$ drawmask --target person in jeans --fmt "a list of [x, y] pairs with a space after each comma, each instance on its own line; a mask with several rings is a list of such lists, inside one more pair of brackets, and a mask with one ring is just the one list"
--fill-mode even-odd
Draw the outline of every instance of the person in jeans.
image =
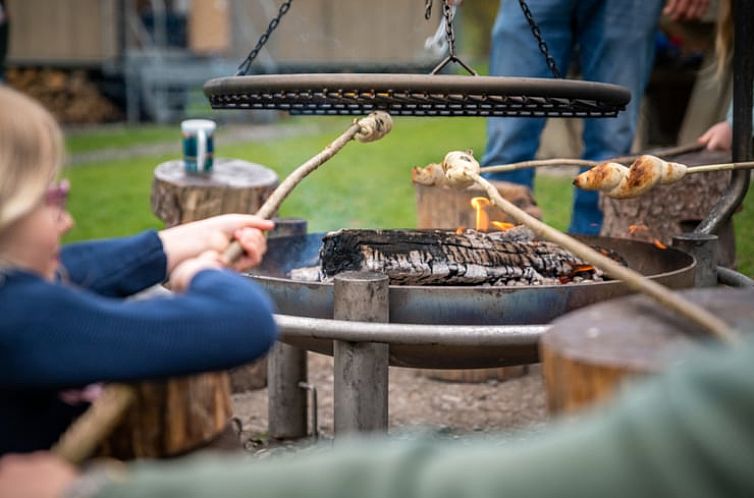
[[[583, 136], [583, 159], [601, 160], [629, 153], [637, 123], [640, 101], [653, 65], [656, 32], [664, 0], [527, 0], [528, 4], [552, 56], [563, 75], [567, 73], [570, 63], [576, 53], [583, 80], [618, 84], [630, 90], [632, 98], [626, 110], [614, 118], [594, 118], [585, 120]], [[490, 74], [496, 76], [514, 76], [548, 78], [552, 76], [517, 0], [502, 0], [493, 29]], [[504, 164], [533, 159], [538, 148], [546, 118], [488, 118], [487, 143], [482, 165]], [[577, 190], [574, 197], [573, 212], [569, 232], [588, 235], [599, 234], [603, 216], [598, 206], [598, 192]], [[672, 19], [691, 19], [704, 15], [708, 0], [669, 0], [663, 12]], [[488, 174], [486, 178], [522, 184], [533, 189], [534, 169], [525, 169], [512, 172]]]

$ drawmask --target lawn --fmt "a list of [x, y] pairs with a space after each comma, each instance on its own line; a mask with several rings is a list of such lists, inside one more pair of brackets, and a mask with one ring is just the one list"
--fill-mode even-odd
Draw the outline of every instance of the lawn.
[[[410, 176], [410, 167], [439, 161], [448, 150], [472, 148], [480, 156], [484, 145], [484, 121], [477, 118], [434, 119], [428, 118], [396, 118], [393, 132], [381, 141], [369, 144], [353, 143], [304, 181], [283, 204], [280, 215], [302, 217], [309, 221], [310, 232], [349, 227], [392, 228], [415, 226], [415, 202]], [[175, 157], [165, 155], [104, 162], [96, 165], [72, 166], [66, 173], [75, 187], [70, 206], [78, 225], [67, 236], [68, 241], [123, 235], [149, 228], [160, 228], [162, 223], [150, 213], [149, 198], [153, 171], [156, 165]], [[309, 118], [317, 121], [317, 132], [295, 137], [252, 143], [225, 145], [220, 142], [215, 145], [219, 156], [234, 157], [262, 164], [276, 171], [281, 178], [319, 151], [348, 126], [347, 118]], [[69, 147], [77, 153], [104, 148], [124, 148], [132, 145], [179, 139], [176, 131], [166, 127], [113, 128], [91, 133], [78, 132], [68, 138]], [[566, 227], [570, 216], [571, 190], [568, 178], [539, 175], [535, 195], [543, 210], [546, 221], [561, 229]], [[743, 209], [736, 217], [738, 261], [741, 271], [754, 276], [754, 196], [748, 195]]]

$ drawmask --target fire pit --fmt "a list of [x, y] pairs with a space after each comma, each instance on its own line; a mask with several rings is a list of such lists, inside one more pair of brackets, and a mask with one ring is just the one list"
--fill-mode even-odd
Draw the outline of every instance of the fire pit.
[[[601, 301], [628, 294], [629, 290], [622, 281], [605, 281], [562, 285], [526, 285], [511, 287], [478, 286], [390, 285], [390, 323], [452, 325], [505, 325], [544, 324], [569, 311]], [[290, 236], [270, 239], [268, 252], [261, 266], [255, 270], [253, 278], [265, 288], [273, 298], [280, 314], [304, 317], [331, 319], [333, 315], [333, 284], [325, 282], [308, 282], [289, 278], [290, 272], [295, 269], [320, 265], [319, 257], [324, 233], [316, 233], [303, 236]], [[649, 243], [615, 238], [585, 238], [589, 243], [615, 252], [625, 258], [628, 266], [671, 288], [684, 288], [693, 285], [694, 258], [674, 248], [660, 249]], [[420, 364], [408, 364], [395, 357], [396, 365], [435, 368], [440, 360], [430, 358]]]

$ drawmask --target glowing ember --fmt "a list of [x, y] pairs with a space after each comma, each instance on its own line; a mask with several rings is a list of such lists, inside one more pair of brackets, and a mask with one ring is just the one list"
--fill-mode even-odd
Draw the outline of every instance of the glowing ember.
[[629, 235], [633, 235], [640, 232], [645, 232], [649, 230], [649, 229], [646, 225], [640, 224], [642, 225], [629, 225], [628, 230]]
[[457, 229], [456, 227], [455, 233], [456, 235], [460, 235], [464, 233], [466, 229], [466, 227], [460, 226]]
[[506, 222], [492, 221], [491, 224], [496, 228], [501, 231], [506, 231], [516, 227], [516, 225]]
[[592, 272], [596, 269], [591, 265], [579, 265], [574, 268], [574, 273]]
[[668, 246], [658, 239], [654, 239], [653, 242], [654, 246], [658, 248], [658, 249], [665, 250], [669, 247], [666, 247]]
[[487, 231], [489, 227], [489, 218], [486, 209], [491, 203], [486, 197], [475, 197], [471, 199], [471, 205], [476, 211], [476, 227], [475, 227], [477, 231]]

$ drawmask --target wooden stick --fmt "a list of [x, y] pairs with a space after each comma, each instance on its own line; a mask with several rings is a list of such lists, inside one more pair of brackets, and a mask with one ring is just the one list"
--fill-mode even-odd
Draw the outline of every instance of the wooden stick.
[[732, 170], [737, 170], [754, 169], [754, 161], [747, 161], [749, 162], [726, 163], [703, 165], [688, 167], [686, 171], [686, 174]]
[[[370, 141], [380, 138], [390, 131], [392, 125], [392, 121], [389, 115], [383, 112], [375, 112], [366, 117], [354, 122], [343, 134], [338, 137], [322, 151], [297, 168], [274, 190], [257, 212], [256, 215], [262, 218], [267, 218], [271, 216], [290, 193], [305, 177], [331, 158], [360, 133], [362, 133], [366, 120], [384, 120], [387, 124], [387, 129], [376, 131], [379, 136], [364, 136], [360, 141]], [[223, 259], [228, 265], [238, 260], [243, 253], [243, 249], [238, 241], [233, 241], [223, 254]]]
[[[69, 462], [75, 464], [80, 463], [93, 453], [99, 443], [109, 435], [135, 398], [135, 390], [129, 386], [121, 384], [108, 384], [99, 398], [93, 402], [91, 407], [70, 426], [51, 450]], [[392, 120], [389, 114], [379, 111], [356, 121], [341, 135], [337, 138], [322, 151], [292, 172], [275, 190], [255, 214], [266, 219], [274, 212], [295, 187], [308, 175], [333, 156], [354, 138], [365, 143], [380, 139], [392, 129]], [[226, 261], [230, 263], [236, 260], [244, 253], [238, 241], [234, 241], [223, 255]]]
[[[641, 154], [636, 155], [622, 156], [600, 161], [596, 161], [577, 159], [551, 159], [526, 161], [501, 165], [488, 166], [480, 168], [482, 173], [505, 172], [549, 166], [568, 166], [591, 167], [607, 161], [627, 164], [637, 159]], [[653, 151], [645, 153], [661, 157], [664, 156], [672, 156], [697, 151], [703, 149], [705, 145], [697, 144], [687, 144]]]
[[93, 453], [104, 438], [108, 436], [125, 413], [127, 409], [135, 399], [135, 391], [132, 387], [121, 384], [109, 384], [102, 393], [86, 412], [79, 417], [66, 431], [51, 449], [51, 451], [72, 464], [80, 464]]
[[531, 216], [502, 197], [495, 186], [474, 172], [466, 171], [467, 175], [486, 191], [491, 200], [516, 221], [527, 226], [539, 237], [555, 243], [595, 266], [614, 278], [622, 280], [631, 288], [652, 297], [661, 304], [687, 318], [723, 341], [730, 343], [739, 343], [740, 336], [727, 324], [709, 312], [635, 271], [621, 265], [581, 242]]

